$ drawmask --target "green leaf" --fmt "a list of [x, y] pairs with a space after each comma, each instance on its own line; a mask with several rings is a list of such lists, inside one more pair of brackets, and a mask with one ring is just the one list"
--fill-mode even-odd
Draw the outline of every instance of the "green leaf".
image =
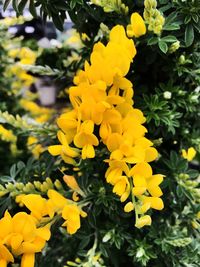
[[187, 47], [191, 46], [194, 40], [194, 29], [192, 24], [188, 24], [186, 27], [185, 34], [185, 43]]
[[34, 0], [30, 0], [29, 9], [30, 12], [33, 17], [37, 17], [36, 6], [35, 8]]
[[177, 38], [175, 36], [169, 35], [164, 37], [161, 39], [161, 40], [165, 42], [168, 42], [171, 43], [169, 42], [173, 43], [177, 41]]
[[176, 23], [171, 23], [173, 24], [165, 25], [164, 24], [163, 30], [167, 31], [171, 31], [180, 29], [180, 26]]
[[68, 8], [68, 7], [67, 3], [63, 2], [59, 3], [55, 3], [55, 6], [57, 9], [66, 11]]
[[56, 28], [60, 30], [61, 31], [63, 31], [63, 26], [64, 22], [59, 15], [53, 14], [52, 17], [53, 23], [55, 24]]
[[70, 8], [73, 9], [75, 8], [77, 0], [76, 2], [76, 0], [72, 0], [71, 2], [70, 0]]
[[27, 166], [23, 163], [25, 162], [19, 161], [17, 164], [18, 172], [22, 170], [22, 169], [26, 167]]
[[16, 164], [12, 165], [12, 166], [10, 170], [10, 176], [14, 179], [16, 175]]
[[161, 40], [162, 41], [159, 41], [158, 45], [161, 51], [166, 54], [168, 50], [168, 46], [167, 43]]
[[149, 45], [153, 45], [157, 44], [159, 39], [157, 37], [153, 37], [149, 39], [147, 44]]
[[13, 181], [13, 180], [10, 176], [4, 175], [6, 176], [1, 176], [0, 178], [0, 182], [7, 183]]
[[13, 8], [17, 14], [19, 14], [18, 5], [18, 0], [12, 0], [12, 4]]
[[187, 15], [184, 20], [184, 24], [188, 24], [191, 20], [191, 15]]
[[198, 15], [197, 14], [193, 14], [192, 17], [193, 21], [196, 23], [198, 23], [199, 19]]
[[5, 0], [3, 6], [3, 11], [5, 11], [10, 3], [12, 1], [10, 0]]
[[170, 13], [170, 14], [165, 20], [165, 26], [168, 25], [172, 24], [175, 20], [177, 17], [177, 12], [174, 12]]
[[182, 198], [182, 197], [184, 193], [181, 186], [179, 184], [176, 189], [177, 196], [180, 198]]
[[86, 236], [83, 238], [82, 239], [79, 245], [79, 249], [83, 250], [81, 249], [83, 249], [89, 244], [90, 240], [90, 236]]
[[18, 6], [19, 14], [22, 14], [23, 11], [28, 1], [29, 0], [21, 0]]

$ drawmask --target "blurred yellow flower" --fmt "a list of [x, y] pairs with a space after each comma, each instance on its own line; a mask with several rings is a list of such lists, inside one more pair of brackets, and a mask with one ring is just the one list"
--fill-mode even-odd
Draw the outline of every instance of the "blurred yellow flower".
[[190, 147], [190, 148], [187, 149], [189, 150], [182, 149], [182, 157], [186, 159], [188, 161], [192, 161], [196, 155], [196, 149], [195, 151], [194, 147]]

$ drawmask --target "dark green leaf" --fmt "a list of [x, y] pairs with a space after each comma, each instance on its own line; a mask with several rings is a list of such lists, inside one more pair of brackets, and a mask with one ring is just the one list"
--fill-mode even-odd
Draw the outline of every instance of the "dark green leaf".
[[79, 245], [79, 249], [81, 249], [81, 250], [85, 248], [89, 243], [90, 241], [90, 237], [89, 236], [85, 236], [81, 241]]
[[34, 0], [30, 0], [29, 9], [30, 12], [33, 17], [37, 17], [36, 6], [35, 8]]
[[13, 8], [16, 12], [18, 14], [19, 14], [18, 5], [18, 0], [12, 0], [12, 4]]
[[148, 45], [152, 45], [157, 44], [159, 39], [157, 37], [153, 37], [148, 40]]
[[21, 0], [18, 6], [19, 14], [22, 14], [25, 7], [28, 1], [29, 0]]
[[164, 37], [161, 39], [161, 40], [165, 42], [171, 42], [172, 43], [177, 41], [177, 38], [175, 36], [169, 35]]
[[178, 197], [181, 198], [182, 198], [182, 197], [184, 193], [181, 186], [179, 185], [178, 184], [176, 191]]
[[164, 25], [163, 30], [169, 31], [176, 30], [180, 29], [180, 26], [178, 24], [174, 23], [168, 25]]
[[159, 41], [158, 45], [161, 51], [166, 54], [168, 50], [168, 45], [163, 41]]
[[177, 12], [172, 12], [172, 14], [171, 12], [169, 16], [167, 16], [167, 18], [165, 20], [165, 26], [168, 25], [172, 24], [175, 20], [177, 16]]
[[5, 11], [10, 3], [12, 1], [10, 0], [5, 0], [3, 6], [3, 10]]
[[198, 15], [197, 14], [193, 14], [192, 17], [193, 21], [196, 23], [198, 23], [199, 19]]
[[188, 24], [191, 20], [191, 15], [187, 15], [184, 20], [184, 24]]
[[75, 8], [77, 0], [76, 2], [76, 0], [72, 0], [71, 2], [70, 0], [70, 8], [73, 9]]
[[55, 24], [56, 28], [60, 30], [61, 31], [63, 31], [63, 26], [64, 22], [59, 15], [53, 14], [52, 17], [53, 23]]
[[194, 40], [194, 29], [192, 24], [188, 24], [186, 27], [185, 34], [185, 43], [188, 48], [190, 45], [192, 45], [192, 44]]
[[58, 2], [60, 3], [55, 3], [55, 6], [57, 9], [66, 11], [68, 9], [68, 5], [64, 2]]
[[13, 180], [15, 178], [16, 174], [16, 164], [12, 165], [12, 166], [10, 170], [10, 175], [12, 178]]

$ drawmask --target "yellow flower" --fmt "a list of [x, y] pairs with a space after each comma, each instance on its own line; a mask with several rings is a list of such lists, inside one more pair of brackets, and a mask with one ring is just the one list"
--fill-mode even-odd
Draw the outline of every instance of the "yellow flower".
[[34, 117], [32, 118], [35, 118], [37, 122], [42, 123], [46, 122], [47, 121], [52, 117], [53, 111], [52, 109], [41, 107], [34, 102], [26, 99], [21, 99], [20, 101], [20, 105]]
[[128, 37], [133, 37], [133, 36], [137, 38], [145, 34], [146, 34], [146, 28], [143, 18], [136, 12], [131, 15], [131, 25], [130, 23], [127, 27], [127, 33]]
[[149, 215], [145, 215], [141, 217], [140, 217], [137, 221], [135, 225], [137, 228], [141, 228], [145, 226], [146, 225], [151, 225], [151, 223], [152, 221], [150, 216]]
[[21, 64], [26, 64], [30, 65], [34, 64], [36, 59], [36, 55], [32, 50], [27, 47], [22, 47], [18, 55], [18, 56], [21, 60], [20, 61]]
[[7, 129], [3, 127], [4, 126], [0, 124], [0, 137], [3, 141], [10, 142], [16, 142], [17, 139], [16, 136], [14, 136], [13, 132], [11, 130], [7, 130]]
[[0, 267], [6, 267], [9, 262], [13, 262], [12, 263], [14, 262], [14, 258], [13, 256], [5, 245], [1, 244], [0, 245]]
[[80, 216], [85, 217], [87, 216], [87, 214], [81, 210], [78, 206], [74, 205], [66, 205], [63, 210], [62, 212], [62, 216], [65, 221], [62, 225], [67, 227], [67, 231], [69, 234], [73, 234], [77, 232], [77, 231], [80, 227]]
[[[0, 246], [0, 253], [1, 257], [0, 262], [1, 266], [7, 266], [7, 262], [14, 262], [13, 255], [18, 256], [22, 255], [22, 259], [21, 264], [22, 267], [28, 266], [30, 267], [34, 267], [35, 257], [35, 253], [40, 252], [44, 247], [46, 242], [50, 237], [50, 233], [49, 226], [37, 228], [36, 222], [32, 216], [24, 212], [20, 212], [12, 217], [10, 215], [7, 211], [3, 217], [0, 221], [0, 225], [1, 229], [0, 238], [1, 243]], [[12, 255], [7, 248], [7, 247], [12, 251]]]
[[144, 204], [149, 203], [151, 208], [158, 210], [162, 210], [164, 207], [164, 205], [162, 199], [158, 197], [152, 197], [142, 196], [142, 201]]
[[127, 177], [125, 176], [119, 176], [115, 184], [114, 183], [113, 192], [115, 193], [120, 196], [121, 196], [126, 192], [130, 190], [130, 184]]
[[60, 131], [59, 130], [57, 135], [59, 140], [61, 144], [62, 145], [57, 145], [49, 146], [48, 149], [49, 153], [54, 156], [56, 156], [61, 155], [62, 159], [67, 163], [70, 164], [75, 165], [75, 161], [76, 160], [72, 159], [80, 155], [78, 149], [70, 147], [68, 144], [68, 137], [62, 132]]
[[40, 154], [44, 152], [44, 147], [43, 149], [42, 145], [38, 144], [38, 139], [36, 137], [30, 136], [29, 136], [27, 141], [27, 145], [34, 157], [37, 159], [39, 158]]
[[125, 213], [126, 211], [127, 213], [132, 211], [133, 209], [134, 211], [134, 204], [132, 202], [128, 202], [125, 206], [124, 209]]
[[80, 192], [81, 190], [74, 176], [66, 175], [64, 175], [63, 178], [64, 182], [66, 183], [68, 187], [75, 191]]
[[187, 151], [184, 149], [182, 149], [182, 157], [186, 159], [188, 161], [192, 161], [196, 155], [196, 151], [193, 147], [189, 147]]
[[20, 200], [20, 202], [24, 204], [31, 212], [31, 215], [37, 219], [37, 220], [41, 220], [42, 218], [43, 217], [48, 215], [51, 218], [53, 218], [54, 214], [54, 207], [50, 201], [48, 201], [40, 196], [40, 195], [33, 194], [29, 194], [27, 195], [23, 195]]
[[58, 212], [62, 211], [62, 209], [68, 204], [68, 200], [59, 193], [56, 191], [52, 189], [50, 189], [47, 194], [49, 198], [50, 201], [51, 199], [52, 204], [54, 207], [57, 213]]
[[94, 123], [91, 121], [85, 121], [81, 126], [80, 132], [76, 134], [76, 135], [74, 138], [74, 143], [76, 146], [77, 147], [82, 148], [82, 157], [83, 159], [90, 158], [94, 158], [95, 156], [94, 146], [96, 146], [100, 143], [99, 142], [97, 138], [93, 133], [94, 127]]
[[72, 142], [77, 131], [78, 123], [77, 119], [77, 115], [75, 111], [74, 110], [63, 114], [57, 119], [57, 124], [62, 131], [64, 132], [67, 139], [69, 145]]

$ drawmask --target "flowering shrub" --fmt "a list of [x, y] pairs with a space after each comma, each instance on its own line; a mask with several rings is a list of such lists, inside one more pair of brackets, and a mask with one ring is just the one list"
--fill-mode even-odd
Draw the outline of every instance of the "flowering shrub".
[[[15, 160], [13, 165], [0, 176], [0, 210], [1, 214], [0, 225], [0, 266], [59, 266], [101, 267], [108, 266], [144, 266], [167, 267], [198, 266], [200, 257], [198, 247], [200, 210], [199, 205], [199, 187], [198, 176], [200, 143], [198, 122], [199, 72], [199, 15], [200, 5], [199, 1], [156, 1], [152, 0], [138, 1], [108, 1], [104, 0], [94, 1], [73, 0], [56, 2], [52, 0], [44, 4], [37, 0], [31, 2], [30, 11], [34, 15], [35, 6], [40, 8], [41, 14], [51, 16], [57, 28], [62, 29], [67, 9], [82, 41], [76, 56], [70, 55], [69, 62], [66, 55], [59, 69], [34, 66], [37, 61], [27, 46], [18, 50], [27, 52], [19, 60], [34, 64], [26, 68], [47, 75], [47, 71], [66, 86], [60, 93], [65, 100], [64, 109], [50, 109], [41, 107], [30, 98], [22, 99], [14, 95], [13, 99], [20, 107], [19, 111], [11, 108], [1, 108], [0, 115], [1, 124], [0, 135], [8, 142], [15, 145], [23, 134], [29, 138], [23, 141], [25, 148], [21, 149], [25, 156], [22, 161]], [[22, 13], [23, 5], [14, 4], [17, 14]], [[27, 158], [27, 144], [34, 157]], [[10, 55], [10, 61], [16, 56], [13, 50]], [[8, 103], [10, 98], [4, 96], [4, 103]], [[13, 86], [11, 73], [9, 87]], [[23, 115], [25, 109], [29, 117]], [[45, 57], [40, 62], [45, 64]], [[19, 75], [13, 79], [20, 80]], [[61, 50], [57, 49], [58, 57]]]

